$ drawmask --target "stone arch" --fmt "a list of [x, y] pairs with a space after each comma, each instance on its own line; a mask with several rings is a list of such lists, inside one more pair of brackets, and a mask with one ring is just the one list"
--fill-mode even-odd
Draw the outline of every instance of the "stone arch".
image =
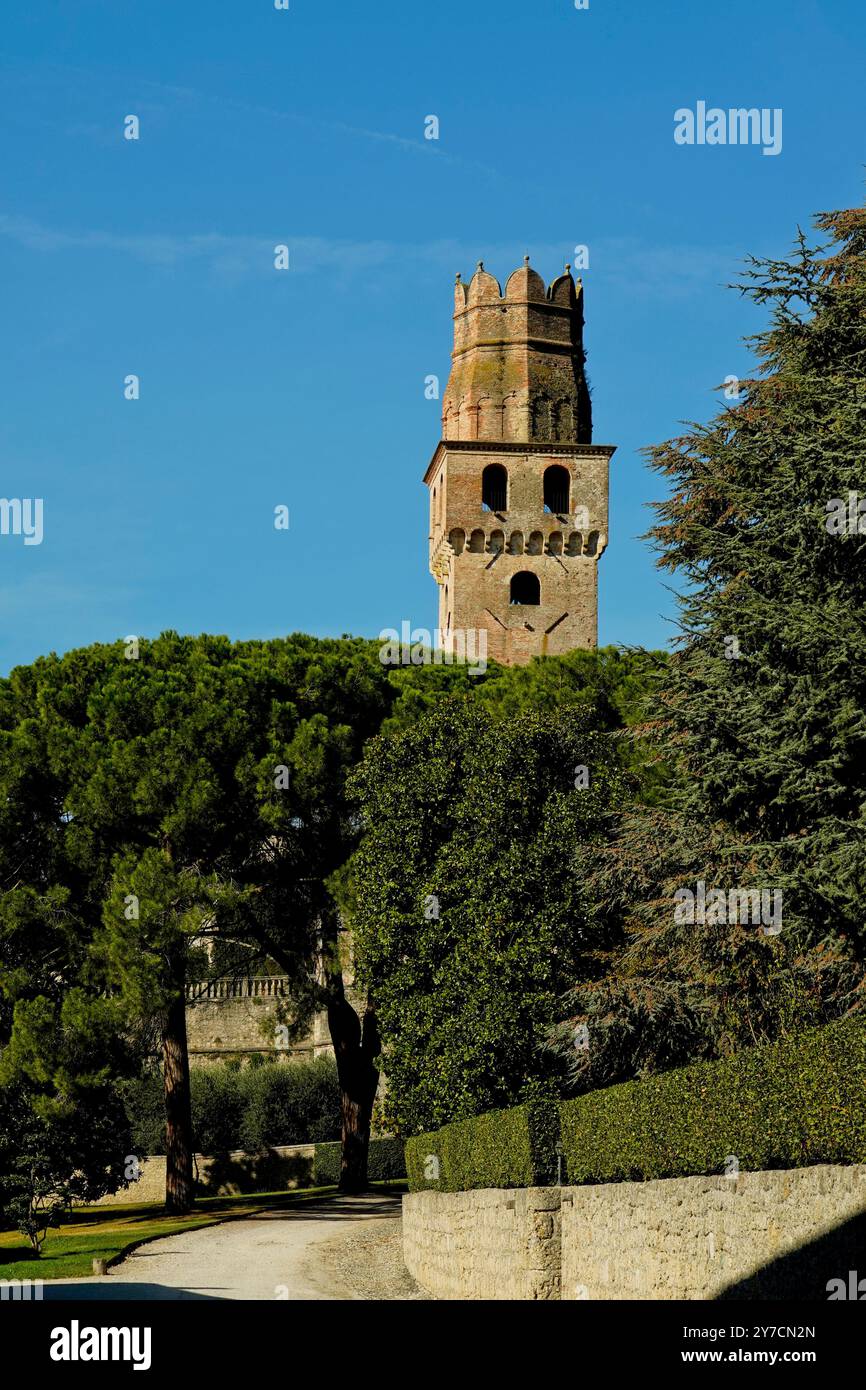
[[501, 427], [502, 407], [489, 396], [481, 397], [478, 406], [478, 439], [497, 439], [501, 437]]
[[569, 556], [580, 556], [582, 549], [582, 536], [580, 531], [572, 531], [569, 536], [567, 541], [565, 553]]
[[527, 545], [527, 553], [531, 555], [542, 555], [544, 547], [544, 537], [542, 531], [535, 531], [531, 532]]
[[520, 414], [519, 403], [516, 393], [512, 393], [503, 400], [503, 439], [508, 440], [515, 440], [520, 438]]
[[585, 551], [586, 555], [595, 556], [598, 549], [599, 531], [590, 531], [587, 537]]
[[563, 546], [563, 538], [562, 533], [558, 531], [553, 531], [548, 538], [547, 548], [550, 555], [558, 556], [562, 554]]
[[524, 539], [523, 532], [519, 530], [515, 530], [511, 535], [509, 539], [508, 548], [509, 553], [513, 555], [521, 555], [524, 551]]
[[468, 548], [470, 553], [483, 553], [485, 549], [485, 534], [482, 529], [478, 528], [473, 530], [471, 534]]
[[505, 542], [505, 537], [504, 532], [500, 529], [496, 529], [491, 532], [488, 548], [492, 554], [499, 554], [504, 550]]
[[540, 591], [540, 582], [538, 577], [533, 571], [519, 571], [511, 577], [509, 601], [511, 605], [517, 605], [538, 606], [541, 602]]
[[452, 528], [449, 534], [449, 542], [455, 555], [459, 555], [463, 552], [465, 545], [465, 531], [461, 528]]
[[443, 437], [447, 439], [452, 437], [452, 430], [459, 434], [459, 406], [449, 399], [445, 401], [442, 415]]

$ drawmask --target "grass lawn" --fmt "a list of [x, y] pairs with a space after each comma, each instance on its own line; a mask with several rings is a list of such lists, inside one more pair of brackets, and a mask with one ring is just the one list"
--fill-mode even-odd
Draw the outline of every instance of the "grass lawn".
[[33, 1258], [25, 1238], [18, 1231], [0, 1231], [0, 1279], [39, 1279], [74, 1278], [92, 1275], [92, 1260], [97, 1257], [112, 1261], [136, 1246], [149, 1240], [245, 1216], [261, 1208], [282, 1208], [334, 1193], [335, 1188], [317, 1188], [274, 1193], [198, 1199], [193, 1213], [187, 1216], [169, 1216], [159, 1203], [75, 1209], [66, 1214], [61, 1225], [50, 1230], [43, 1245], [41, 1258]]

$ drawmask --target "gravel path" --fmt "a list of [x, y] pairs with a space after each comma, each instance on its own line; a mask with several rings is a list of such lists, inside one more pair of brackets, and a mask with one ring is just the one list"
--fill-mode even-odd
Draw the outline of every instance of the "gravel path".
[[405, 1268], [402, 1250], [402, 1224], [399, 1218], [366, 1221], [363, 1225], [352, 1225], [338, 1235], [311, 1247], [309, 1258], [320, 1268], [328, 1270], [333, 1286], [346, 1290], [340, 1297], [378, 1301], [431, 1299], [431, 1295], [417, 1285]]
[[404, 1270], [400, 1242], [400, 1197], [375, 1193], [358, 1197], [337, 1197], [303, 1204], [294, 1209], [268, 1212], [148, 1242], [100, 1277], [45, 1283], [45, 1299], [136, 1300], [192, 1299], [299, 1300], [406, 1299], [424, 1297]]

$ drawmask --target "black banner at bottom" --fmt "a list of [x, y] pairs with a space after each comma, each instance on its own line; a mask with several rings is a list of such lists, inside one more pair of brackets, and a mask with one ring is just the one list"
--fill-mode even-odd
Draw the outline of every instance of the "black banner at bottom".
[[[381, 1369], [382, 1339], [398, 1338], [392, 1349], [398, 1363], [406, 1356], [396, 1350], [408, 1337], [413, 1380], [418, 1369], [440, 1376], [451, 1346], [462, 1367], [482, 1362], [487, 1373], [501, 1366], [517, 1374], [513, 1358], [518, 1349], [538, 1360], [537, 1372], [551, 1374], [551, 1356], [587, 1366], [600, 1357], [607, 1372], [669, 1373], [674, 1367], [699, 1376], [706, 1367], [763, 1367], [769, 1374], [790, 1366], [807, 1367], [825, 1377], [860, 1359], [866, 1312], [856, 1298], [822, 1303], [735, 1302], [629, 1302], [447, 1303], [435, 1300], [383, 1305], [372, 1319], [362, 1300], [307, 1302], [246, 1302], [218, 1299], [73, 1301], [52, 1295], [45, 1284], [42, 1298], [0, 1297], [0, 1329], [7, 1358], [24, 1349], [29, 1373], [54, 1383], [91, 1380], [102, 1372], [143, 1376], [211, 1375], [218, 1378], [263, 1373], [290, 1374], [300, 1358], [318, 1360], [325, 1371], [333, 1354], [344, 1357], [349, 1346], [356, 1347], [355, 1372], [362, 1371], [365, 1355]], [[451, 1326], [460, 1342], [441, 1339]], [[419, 1362], [418, 1354], [429, 1338], [433, 1342]], [[538, 1342], [538, 1333], [563, 1340]]]

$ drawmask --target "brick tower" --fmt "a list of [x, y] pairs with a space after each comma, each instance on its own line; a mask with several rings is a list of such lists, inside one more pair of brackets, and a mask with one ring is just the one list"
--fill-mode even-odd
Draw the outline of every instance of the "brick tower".
[[597, 646], [597, 562], [607, 543], [609, 461], [615, 447], [592, 444], [591, 405], [584, 374], [582, 285], [573, 281], [569, 268], [547, 288], [526, 257], [524, 265], [509, 277], [503, 295], [498, 281], [479, 264], [469, 286], [456, 277], [452, 366], [443, 402], [443, 435], [424, 477], [430, 492], [430, 568], [439, 586], [439, 628], [444, 649], [459, 648], [461, 632], [486, 629], [488, 656], [506, 664], [526, 663], [534, 656]]

